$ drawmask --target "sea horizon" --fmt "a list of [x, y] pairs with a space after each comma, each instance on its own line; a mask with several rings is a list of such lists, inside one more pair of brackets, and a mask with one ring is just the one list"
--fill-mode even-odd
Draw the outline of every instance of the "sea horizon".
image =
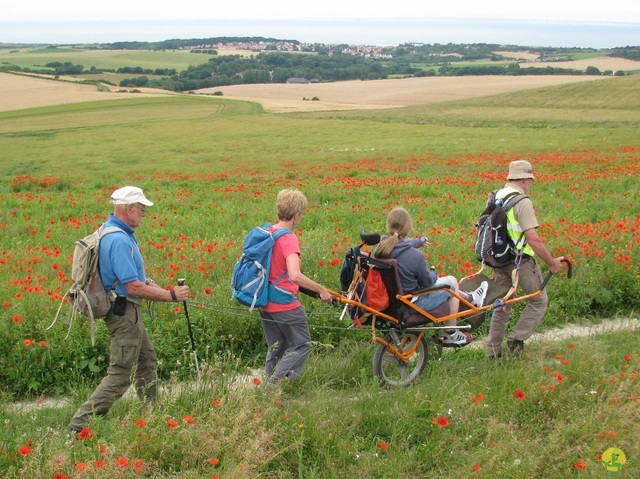
[[366, 19], [240, 20], [102, 21], [0, 22], [0, 43], [39, 44], [65, 44], [110, 43], [125, 41], [155, 42], [164, 40], [221, 37], [262, 37], [295, 40], [305, 43], [385, 45], [392, 46], [408, 43], [439, 44], [458, 43], [483, 43], [535, 47], [604, 49], [637, 45], [640, 40], [640, 23], [538, 21], [490, 19], [417, 19]]

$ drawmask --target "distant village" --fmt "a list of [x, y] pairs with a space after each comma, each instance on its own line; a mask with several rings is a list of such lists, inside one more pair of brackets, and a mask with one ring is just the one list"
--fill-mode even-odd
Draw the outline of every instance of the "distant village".
[[[316, 52], [321, 48], [323, 52], [329, 55], [337, 53], [345, 55], [361, 56], [380, 59], [392, 59], [396, 46], [364, 45], [349, 45], [343, 44], [335, 45], [331, 45], [312, 43], [303, 43], [296, 41], [286, 41], [282, 40], [268, 41], [238, 41], [223, 43], [204, 44], [192, 46], [184, 46], [183, 49], [191, 49], [195, 51], [226, 50], [245, 50], [257, 53], [268, 51], [297, 52]], [[527, 60], [537, 62], [558, 62], [570, 60], [570, 57], [565, 55], [558, 55], [550, 56], [543, 53], [538, 58]], [[410, 46], [419, 47], [424, 45], [421, 43], [410, 43], [402, 46]], [[443, 53], [443, 55], [463, 57], [457, 53]]]
[[[184, 49], [205, 50], [213, 49], [220, 50], [230, 49], [237, 50], [245, 50], [258, 53], [266, 51], [299, 52], [314, 52], [318, 49], [318, 44], [296, 42], [290, 41], [262, 41], [250, 42], [239, 41], [235, 42], [206, 44], [184, 47]], [[331, 55], [337, 52], [357, 56], [362, 56], [385, 59], [390, 59], [394, 56], [388, 52], [389, 47], [372, 45], [326, 45], [327, 54]]]

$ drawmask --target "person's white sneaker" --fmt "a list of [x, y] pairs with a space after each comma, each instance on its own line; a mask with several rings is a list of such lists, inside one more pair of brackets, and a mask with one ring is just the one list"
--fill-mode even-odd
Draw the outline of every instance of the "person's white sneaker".
[[473, 339], [470, 333], [463, 332], [459, 330], [456, 330], [451, 333], [445, 332], [444, 334], [440, 339], [443, 346], [450, 347], [459, 347], [464, 346], [470, 343]]
[[469, 293], [471, 300], [470, 302], [476, 307], [478, 308], [483, 306], [488, 290], [488, 281], [483, 281], [477, 289]]

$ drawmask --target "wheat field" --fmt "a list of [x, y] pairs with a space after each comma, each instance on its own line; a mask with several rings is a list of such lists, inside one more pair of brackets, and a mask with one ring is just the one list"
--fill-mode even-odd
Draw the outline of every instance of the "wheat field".
[[[591, 76], [521, 76], [517, 77], [495, 76], [477, 77], [439, 77], [304, 84], [273, 84], [239, 85], [203, 89], [195, 93], [210, 94], [221, 91], [224, 98], [259, 102], [267, 111], [278, 112], [386, 108], [400, 107], [473, 98], [516, 91], [592, 80], [600, 78]], [[4, 73], [0, 73], [0, 111], [6, 111], [79, 102], [173, 94], [164, 90], [142, 89], [136, 94], [116, 86], [102, 92], [91, 85]], [[319, 101], [311, 101], [315, 97]]]

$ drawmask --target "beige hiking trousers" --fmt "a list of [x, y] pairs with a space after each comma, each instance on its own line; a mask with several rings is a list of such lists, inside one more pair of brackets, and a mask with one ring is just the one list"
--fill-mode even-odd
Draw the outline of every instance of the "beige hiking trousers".
[[[508, 335], [507, 340], [513, 340], [524, 341], [531, 337], [544, 316], [548, 305], [548, 296], [545, 288], [539, 295], [529, 300], [514, 327]], [[490, 323], [490, 329], [485, 350], [486, 357], [496, 357], [501, 355], [504, 338], [511, 314], [512, 306], [507, 306], [506, 310], [499, 308], [494, 311]], [[525, 255], [520, 265], [518, 286], [528, 295], [538, 290], [543, 281], [542, 273], [534, 258]], [[516, 265], [510, 265], [503, 268], [494, 269], [494, 281], [510, 287], [512, 283], [511, 274]]]
[[71, 420], [68, 427], [69, 432], [79, 431], [89, 423], [92, 414], [103, 415], [109, 411], [113, 403], [123, 395], [129, 388], [133, 378], [138, 396], [143, 402], [150, 403], [155, 401], [157, 393], [157, 359], [156, 354], [140, 314], [140, 306], [127, 301], [124, 316], [115, 316], [111, 311], [105, 319], [105, 323], [111, 334], [110, 351], [110, 365], [107, 371], [107, 375], [85, 403], [81, 405]]

